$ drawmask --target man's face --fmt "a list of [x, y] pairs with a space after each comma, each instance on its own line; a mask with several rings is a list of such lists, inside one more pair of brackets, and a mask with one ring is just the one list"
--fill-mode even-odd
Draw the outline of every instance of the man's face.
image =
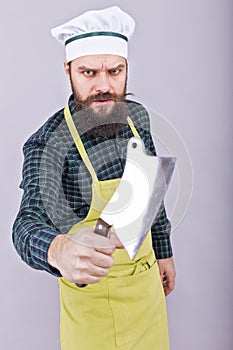
[[114, 101], [124, 101], [124, 96], [126, 88], [127, 66], [125, 58], [114, 55], [92, 55], [88, 56], [84, 56], [73, 60], [70, 66], [65, 62], [65, 66], [66, 72], [69, 76], [71, 81], [72, 89], [77, 98], [83, 108], [91, 107], [96, 113], [106, 111], [106, 112], [110, 111], [114, 104]]
[[90, 56], [85, 56], [75, 59], [69, 66], [65, 61], [65, 66], [66, 72], [70, 79], [77, 111], [79, 111], [78, 117], [79, 121], [79, 127], [83, 132], [87, 131], [94, 136], [115, 135], [125, 124], [128, 111], [124, 102], [125, 98], [127, 74], [127, 63], [124, 57], [112, 55], [92, 55]]

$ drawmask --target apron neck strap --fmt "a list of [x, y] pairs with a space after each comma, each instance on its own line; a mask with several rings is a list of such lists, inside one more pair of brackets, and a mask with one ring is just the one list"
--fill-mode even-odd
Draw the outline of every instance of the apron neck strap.
[[127, 119], [127, 121], [134, 136], [140, 138], [140, 136], [136, 128], [133, 123], [132, 119], [128, 116]]
[[91, 175], [93, 180], [97, 180], [97, 177], [94, 169], [86, 152], [85, 148], [81, 139], [78, 132], [73, 120], [68, 104], [67, 104], [64, 110], [65, 119], [67, 123], [68, 127], [76, 146], [79, 152], [84, 163], [89, 171]]
[[[88, 156], [80, 136], [76, 127], [73, 120], [72, 116], [70, 112], [69, 105], [67, 104], [64, 110], [64, 114], [65, 118], [67, 124], [72, 137], [79, 152], [84, 163], [89, 171], [91, 175], [93, 180], [98, 180], [97, 176]], [[133, 123], [132, 119], [128, 116], [127, 121], [134, 136], [140, 138], [140, 136], [136, 128]]]

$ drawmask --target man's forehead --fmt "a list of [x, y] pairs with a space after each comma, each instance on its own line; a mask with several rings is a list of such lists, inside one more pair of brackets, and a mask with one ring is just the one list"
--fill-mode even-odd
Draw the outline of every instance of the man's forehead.
[[73, 61], [75, 66], [77, 67], [81, 67], [82, 66], [94, 69], [112, 68], [117, 66], [122, 65], [126, 66], [126, 59], [123, 57], [115, 55], [111, 55], [104, 54], [100, 55], [95, 55], [83, 56], [78, 58]]

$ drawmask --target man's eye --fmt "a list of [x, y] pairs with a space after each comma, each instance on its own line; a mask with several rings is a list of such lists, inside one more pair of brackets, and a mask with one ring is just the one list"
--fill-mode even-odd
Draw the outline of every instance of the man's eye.
[[88, 71], [84, 71], [83, 74], [86, 76], [90, 76], [94, 75], [94, 71], [90, 70], [86, 70]]
[[110, 73], [114, 75], [115, 75], [119, 74], [120, 70], [121, 69], [114, 69], [110, 70]]

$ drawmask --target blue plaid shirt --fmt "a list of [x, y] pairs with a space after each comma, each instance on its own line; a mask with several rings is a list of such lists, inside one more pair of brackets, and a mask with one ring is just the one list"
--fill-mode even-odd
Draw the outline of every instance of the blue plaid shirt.
[[[92, 197], [91, 185], [92, 181], [91, 177], [83, 162], [71, 136], [64, 118], [64, 109], [56, 113], [35, 133], [28, 139], [23, 148], [25, 158], [23, 168], [23, 178], [20, 186], [24, 191], [19, 211], [13, 227], [13, 242], [18, 253], [27, 264], [36, 269], [44, 270], [59, 277], [60, 273], [51, 267], [47, 261], [47, 254], [51, 241], [59, 234], [68, 232], [73, 225], [85, 218], [89, 210]], [[123, 129], [114, 137], [94, 137], [85, 133], [81, 137], [84, 145], [99, 180], [107, 180], [117, 178], [121, 178], [124, 170], [128, 138], [133, 136], [129, 125], [125, 125]], [[164, 205], [162, 205], [151, 228], [153, 247], [157, 260], [172, 257], [172, 250], [170, 240], [171, 225], [167, 217]], [[133, 101], [126, 100], [128, 110], [131, 118], [145, 145], [147, 153], [157, 155], [150, 132], [150, 126], [148, 113], [142, 105]], [[69, 100], [69, 108], [78, 129], [78, 119], [72, 95]]]

